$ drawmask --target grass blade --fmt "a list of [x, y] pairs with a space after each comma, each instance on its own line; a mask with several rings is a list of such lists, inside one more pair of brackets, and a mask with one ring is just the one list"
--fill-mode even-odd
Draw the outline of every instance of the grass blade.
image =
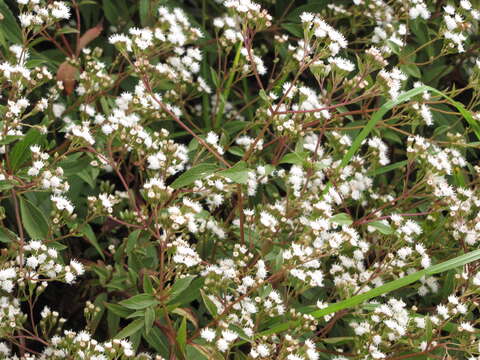
[[[411, 274], [396, 280], [392, 281], [361, 294], [357, 295], [345, 300], [332, 304], [324, 309], [320, 309], [310, 313], [313, 317], [318, 318], [346, 309], [353, 307], [378, 296], [384, 295], [416, 282], [425, 276], [432, 275], [447, 271], [467, 264], [480, 259], [480, 250], [473, 251], [438, 264]], [[260, 333], [258, 336], [263, 336], [278, 333], [299, 325], [299, 321], [292, 321], [278, 325]]]
[[[409, 100], [413, 97], [417, 95], [421, 94], [428, 90], [433, 89], [427, 86], [422, 86], [420, 87], [414, 88], [402, 94], [395, 99], [387, 102], [377, 111], [373, 115], [366, 125], [362, 130], [356, 137], [347, 153], [344, 156], [341, 161], [339, 168], [340, 169], [344, 168], [350, 161], [359, 149], [361, 147], [362, 143], [374, 128], [378, 122], [382, 119], [384, 115], [394, 107], [404, 102]], [[322, 194], [326, 194], [331, 186], [331, 182], [329, 180]]]
[[480, 125], [477, 120], [474, 119], [470, 111], [469, 111], [460, 103], [456, 101], [439, 90], [428, 86], [423, 86], [421, 87], [433, 93], [441, 96], [450, 102], [450, 104], [456, 108], [462, 115], [468, 123], [473, 129], [473, 130], [480, 141]]
[[[387, 102], [377, 111], [373, 115], [366, 125], [356, 137], [347, 153], [343, 157], [340, 164], [339, 169], [344, 168], [350, 161], [357, 152], [366, 138], [371, 132], [379, 121], [383, 118], [384, 115], [394, 107], [402, 103], [410, 100], [411, 98], [416, 96], [425, 92], [431, 92], [444, 98], [450, 102], [462, 115], [473, 129], [478, 139], [480, 140], [480, 125], [473, 117], [470, 111], [469, 111], [461, 104], [437, 89], [425, 85], [423, 86], [417, 87], [403, 93], [395, 99]], [[328, 182], [322, 194], [326, 194], [331, 186], [331, 182]]]

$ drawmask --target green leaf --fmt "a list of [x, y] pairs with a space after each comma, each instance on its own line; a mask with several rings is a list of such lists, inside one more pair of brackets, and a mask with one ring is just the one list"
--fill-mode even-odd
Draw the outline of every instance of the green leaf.
[[0, 140], [0, 145], [7, 145], [15, 141], [23, 138], [22, 136], [18, 135], [8, 135], [4, 137]]
[[247, 165], [245, 161], [239, 161], [239, 162], [235, 164], [235, 165], [228, 169], [218, 172], [218, 175], [220, 175], [228, 178], [238, 184], [246, 184], [248, 180], [248, 174], [250, 171], [247, 167]]
[[98, 174], [98, 169], [90, 167], [86, 167], [80, 171], [78, 171], [75, 175], [82, 179], [84, 181], [93, 189], [95, 188], [96, 178]]
[[330, 218], [330, 221], [341, 225], [350, 225], [354, 222], [353, 221], [350, 215], [345, 213], [340, 213], [335, 215]]
[[425, 319], [425, 339], [427, 342], [431, 340], [432, 338], [433, 332], [433, 328], [431, 320], [429, 316], [426, 316]]
[[128, 10], [125, 5], [125, 1], [115, 0], [116, 1], [110, 0], [102, 0], [103, 8], [105, 16], [111, 24], [118, 24], [121, 19], [125, 19], [125, 16], [128, 15]]
[[122, 318], [126, 318], [128, 316], [132, 313], [132, 311], [120, 305], [111, 303], [107, 303], [105, 302], [104, 304], [107, 309], [114, 314]]
[[296, 8], [290, 12], [286, 18], [286, 20], [298, 22], [300, 22], [300, 16], [303, 12], [307, 12], [318, 13], [325, 9], [327, 2], [326, 0], [316, 0], [314, 3], [303, 5]]
[[437, 84], [439, 80], [448, 75], [454, 68], [454, 67], [455, 66], [435, 63], [425, 68], [423, 72], [424, 74], [422, 78], [423, 82], [432, 86]]
[[[417, 19], [413, 21], [409, 24], [410, 28], [417, 38], [417, 43], [421, 45], [424, 44], [428, 43], [430, 41], [429, 30], [428, 26], [427, 26], [425, 21], [423, 19], [417, 18]], [[434, 49], [433, 44], [431, 44], [427, 46], [426, 51], [428, 55], [428, 57], [433, 57], [434, 55]]]
[[144, 27], [148, 24], [150, 9], [150, 5], [151, 1], [149, 0], [140, 0], [139, 3], [139, 12], [140, 20], [142, 27]]
[[233, 146], [228, 149], [228, 152], [239, 157], [243, 157], [245, 153], [245, 150], [242, 148], [238, 146]]
[[332, 337], [330, 338], [326, 338], [322, 339], [322, 342], [329, 344], [337, 344], [350, 342], [356, 339], [353, 337]]
[[139, 310], [135, 311], [126, 317], [126, 319], [131, 319], [141, 317], [141, 318], [145, 318], [145, 314], [146, 310], [142, 309], [143, 310]]
[[10, 153], [10, 158], [11, 166], [14, 171], [18, 170], [19, 166], [23, 164], [31, 155], [29, 148], [31, 145], [39, 143], [42, 137], [39, 131], [32, 128], [27, 133], [23, 139], [15, 144], [12, 149]]
[[170, 299], [169, 303], [174, 303], [176, 298], [184, 292], [189, 286], [195, 277], [196, 276], [186, 276], [186, 277], [176, 280], [174, 284], [171, 289], [170, 295]]
[[193, 345], [188, 344], [186, 347], [186, 358], [190, 360], [211, 360], [210, 354], [206, 353], [205, 349], [204, 351], [203, 351], [199, 349], [199, 345], [197, 344], [191, 344]]
[[120, 321], [120, 317], [113, 312], [109, 309], [107, 312], [107, 324], [109, 337], [112, 338], [118, 333], [119, 325]]
[[376, 229], [381, 233], [387, 235], [393, 234], [392, 233], [394, 232], [392, 228], [388, 225], [380, 221], [376, 221], [366, 224], [369, 226], [371, 226]]
[[140, 229], [138, 229], [131, 232], [128, 237], [126, 247], [126, 252], [129, 257], [132, 251], [137, 245], [139, 238], [140, 235], [142, 230]]
[[144, 319], [137, 319], [133, 321], [128, 325], [121, 330], [115, 337], [116, 339], [120, 339], [131, 336], [132, 335], [139, 331], [144, 327], [145, 323], [144, 324]]
[[448, 272], [444, 279], [443, 285], [441, 289], [440, 294], [442, 298], [446, 298], [450, 295], [451, 295], [455, 288], [455, 284], [456, 280], [455, 278], [456, 272], [454, 269], [449, 271]]
[[159, 303], [155, 298], [154, 296], [147, 294], [138, 294], [127, 299], [119, 302], [120, 305], [125, 307], [126, 308], [136, 310], [144, 309], [151, 306]]
[[217, 165], [210, 163], [203, 163], [191, 168], [179, 176], [170, 186], [174, 189], [178, 189], [189, 185], [193, 183], [197, 180], [201, 180], [209, 175], [213, 174], [218, 167]]
[[91, 227], [88, 223], [81, 225], [79, 228], [80, 233], [82, 234], [86, 237], [102, 258], [104, 260], [105, 260], [105, 256], [101, 248]]
[[220, 83], [220, 81], [217, 72], [214, 68], [210, 67], [210, 72], [212, 81], [215, 86], [215, 87], [219, 87]]
[[170, 312], [173, 314], [176, 314], [186, 318], [188, 322], [189, 321], [196, 327], [194, 328], [198, 328], [198, 321], [195, 316], [194, 317], [193, 311], [189, 311], [189, 309], [180, 308], [176, 308]]
[[167, 308], [169, 311], [175, 309], [180, 306], [187, 304], [201, 297], [200, 290], [204, 284], [204, 280], [202, 277], [198, 277], [193, 280], [186, 290], [181, 293], [180, 296], [171, 299]]
[[289, 153], [284, 156], [283, 157], [280, 161], [279, 163], [282, 164], [293, 164], [300, 165], [304, 163], [308, 156], [308, 152], [296, 152], [292, 153]]
[[89, 167], [91, 161], [92, 160], [85, 156], [81, 157], [81, 153], [76, 153], [71, 155], [64, 160], [59, 163], [64, 171], [64, 175], [67, 176], [75, 175], [85, 168]]
[[148, 274], [144, 274], [143, 279], [143, 288], [144, 292], [150, 295], [154, 295], [154, 291], [152, 283], [150, 278]]
[[90, 324], [89, 329], [92, 333], [94, 333], [98, 326], [105, 313], [106, 308], [104, 304], [107, 299], [108, 296], [106, 292], [102, 293], [101, 293], [95, 298], [94, 305], [99, 308], [100, 311], [96, 312], [95, 313]]
[[49, 226], [48, 222], [43, 213], [38, 207], [26, 199], [20, 197], [20, 211], [23, 225], [29, 236], [33, 239], [41, 239], [43, 240], [47, 238], [49, 230]]
[[16, 240], [17, 239], [17, 235], [8, 229], [6, 228], [0, 228], [0, 242], [5, 243], [9, 243]]
[[15, 187], [15, 186], [12, 182], [8, 181], [0, 181], [0, 191], [3, 192], [11, 189]]
[[408, 75], [412, 76], [416, 78], [421, 78], [422, 76], [421, 72], [417, 65], [413, 64], [409, 64], [405, 65], [401, 65], [400, 68], [402, 71]]
[[66, 26], [62, 28], [57, 30], [55, 34], [58, 36], [58, 35], [65, 34], [74, 34], [78, 33], [78, 30], [74, 28]]
[[284, 23], [280, 26], [284, 29], [288, 31], [295, 36], [303, 39], [304, 33], [303, 27], [300, 24], [296, 23]]
[[205, 305], [205, 306], [210, 314], [214, 317], [217, 316], [218, 312], [218, 310], [216, 306], [204, 292], [203, 290], [200, 290], [201, 296]]
[[146, 309], [145, 314], [145, 328], [146, 334], [148, 334], [153, 326], [155, 319], [155, 310], [151, 307], [150, 307]]
[[185, 350], [187, 337], [187, 322], [185, 317], [183, 317], [182, 320], [180, 327], [177, 332], [177, 336], [176, 339], [179, 347], [182, 353], [185, 354]]
[[403, 161], [398, 162], [385, 166], [381, 167], [377, 169], [371, 170], [367, 173], [368, 176], [372, 176], [374, 177], [381, 174], [386, 173], [393, 170], [406, 166], [408, 163], [407, 159]]
[[169, 346], [168, 341], [166, 337], [158, 327], [155, 327], [150, 330], [148, 334], [145, 332], [143, 336], [149, 345], [158, 353], [165, 358], [168, 358], [169, 352]]
[[261, 99], [267, 103], [270, 103], [270, 100], [266, 92], [264, 92], [266, 91], [262, 89], [259, 91], [259, 95]]
[[0, 12], [4, 18], [0, 22], [0, 32], [4, 34], [5, 38], [12, 43], [19, 44], [23, 43], [21, 30], [19, 25], [17, 22], [15, 17], [9, 8], [6, 4], [4, 0], [0, 0]]

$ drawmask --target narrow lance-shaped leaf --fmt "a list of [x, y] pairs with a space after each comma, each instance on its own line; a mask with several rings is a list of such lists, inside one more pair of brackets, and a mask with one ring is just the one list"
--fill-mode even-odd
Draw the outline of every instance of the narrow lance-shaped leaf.
[[186, 319], [187, 318], [183, 317], [180, 327], [178, 330], [177, 335], [177, 342], [180, 349], [183, 354], [185, 353], [185, 350], [187, 338], [187, 324]]

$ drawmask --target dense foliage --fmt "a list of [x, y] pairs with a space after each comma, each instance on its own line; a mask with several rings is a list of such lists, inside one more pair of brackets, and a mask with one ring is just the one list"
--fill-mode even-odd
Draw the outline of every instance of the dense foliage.
[[480, 359], [480, 248], [480, 167], [476, 165], [480, 154], [480, 75], [479, 40], [480, 0], [308, 0], [68, 0], [0, 0], [0, 359], [277, 359], [281, 360], [354, 359]]

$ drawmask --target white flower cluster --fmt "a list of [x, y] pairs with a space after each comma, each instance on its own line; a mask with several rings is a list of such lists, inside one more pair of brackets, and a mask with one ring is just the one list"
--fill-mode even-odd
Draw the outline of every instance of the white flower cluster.
[[78, 95], [82, 96], [93, 95], [98, 92], [109, 89], [113, 85], [114, 81], [113, 77], [107, 73], [107, 65], [100, 60], [101, 53], [97, 47], [94, 51], [86, 48], [81, 51], [84, 56], [85, 62], [83, 66], [83, 70], [79, 76], [79, 82], [75, 90]]
[[260, 5], [251, 0], [226, 0], [222, 3], [226, 8], [231, 9], [235, 12], [234, 13], [243, 19], [254, 25], [257, 30], [260, 30], [271, 25], [272, 18], [265, 9], [262, 9]]
[[409, 137], [407, 151], [417, 161], [421, 162], [435, 174], [440, 175], [451, 175], [454, 167], [465, 167], [467, 164], [460, 152], [454, 148], [448, 148], [442, 149], [421, 136], [417, 136], [413, 137]]
[[51, 281], [55, 280], [59, 281], [63, 281], [69, 284], [74, 283], [77, 278], [85, 273], [85, 269], [82, 263], [71, 259], [69, 265], [63, 265], [60, 261], [57, 250], [54, 249], [43, 244], [40, 241], [36, 240], [30, 242], [24, 246], [25, 253], [24, 258], [24, 265], [26, 268], [26, 273], [24, 279], [24, 281], [35, 283], [42, 282], [47, 280]]
[[213, 20], [213, 24], [215, 28], [222, 32], [219, 38], [223, 47], [231, 46], [239, 42], [239, 41], [243, 41], [243, 36], [241, 31], [240, 22], [234, 17], [230, 16], [226, 14], [221, 17], [218, 17]]
[[[313, 37], [320, 40], [327, 48], [331, 56], [336, 56], [341, 49], [345, 49], [347, 47], [348, 43], [343, 34], [330, 25], [317, 15], [310, 13], [305, 12], [300, 15], [301, 21], [307, 30], [312, 33]], [[312, 53], [317, 53], [319, 49], [317, 48], [312, 48]], [[321, 45], [316, 45], [319, 47]]]
[[455, 9], [455, 7], [450, 4], [443, 7], [444, 13], [443, 19], [445, 25], [445, 29], [443, 33], [444, 38], [447, 40], [447, 45], [450, 49], [455, 47], [460, 54], [465, 51], [464, 43], [466, 42], [467, 36], [465, 31], [472, 26], [464, 16], [476, 21], [480, 20], [480, 13], [476, 8], [475, 10], [469, 0], [461, 0], [459, 9]]
[[349, 324], [353, 329], [356, 335], [362, 338], [360, 351], [365, 357], [363, 358], [382, 359], [387, 358], [390, 353], [391, 346], [399, 339], [406, 335], [409, 327], [425, 328], [425, 322], [417, 318], [412, 319], [403, 301], [392, 298], [386, 303], [378, 305], [368, 319], [362, 322], [353, 321]]
[[52, 24], [61, 20], [65, 20], [70, 18], [70, 9], [64, 1], [55, 1], [51, 2], [36, 0], [16, 0], [21, 6], [21, 12], [18, 17], [23, 28], [47, 26], [52, 25]]
[[[34, 355], [28, 355], [28, 357], [22, 357], [21, 359], [36, 360], [60, 360], [74, 356], [83, 359], [98, 360], [119, 359], [148, 360], [159, 359], [159, 357], [155, 358], [146, 353], [140, 353], [136, 356], [132, 343], [127, 340], [122, 340], [116, 339], [104, 342], [100, 342], [96, 340], [86, 331], [77, 332], [69, 330], [65, 330], [62, 335], [56, 335], [52, 337], [51, 344], [44, 349], [38, 356]], [[10, 356], [10, 349], [7, 348], [3, 349], [0, 348], [0, 355]], [[14, 356], [5, 358], [11, 360], [20, 360], [15, 354]]]
[[[12, 334], [16, 329], [20, 328], [27, 317], [22, 311], [20, 307], [20, 303], [19, 299], [2, 296], [0, 299], [0, 320], [2, 324], [0, 331], [0, 337], [4, 337]], [[0, 343], [0, 355], [9, 355], [4, 353], [8, 349], [4, 343]]]
[[387, 90], [390, 95], [391, 99], [396, 99], [400, 95], [400, 91], [402, 86], [402, 82], [407, 81], [407, 76], [399, 69], [395, 67], [390, 71], [383, 69], [378, 73], [377, 77], [377, 81]]
[[129, 30], [130, 36], [118, 34], [112, 35], [109, 40], [112, 44], [120, 46], [128, 51], [141, 52], [152, 48], [157, 45], [167, 42], [177, 46], [183, 46], [187, 43], [199, 39], [202, 35], [200, 30], [192, 26], [185, 13], [180, 8], [176, 8], [172, 11], [165, 7], [160, 7], [158, 11], [159, 16], [157, 25], [154, 30], [133, 28]]
[[179, 265], [184, 265], [189, 268], [199, 265], [201, 263], [201, 259], [195, 250], [191, 247], [189, 243], [185, 241], [178, 237], [176, 240], [168, 244], [168, 247], [172, 247], [175, 248], [175, 252], [172, 258], [173, 262]]

